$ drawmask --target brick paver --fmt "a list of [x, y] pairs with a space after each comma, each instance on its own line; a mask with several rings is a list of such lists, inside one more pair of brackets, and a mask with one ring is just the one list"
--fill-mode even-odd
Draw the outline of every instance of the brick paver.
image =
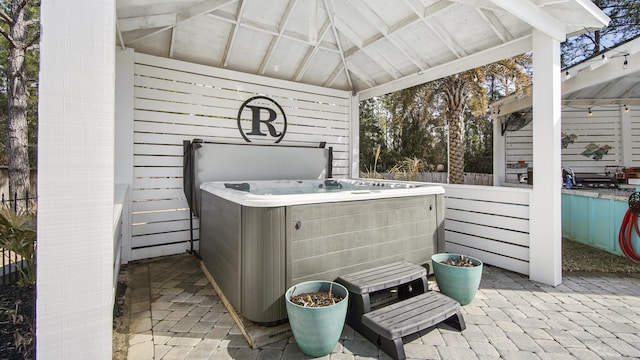
[[[409, 359], [604, 359], [617, 357], [640, 358], [640, 277], [636, 274], [564, 274], [563, 283], [555, 288], [530, 281], [527, 277], [494, 267], [485, 266], [480, 290], [472, 303], [462, 308], [467, 328], [462, 334], [443, 324], [429, 331], [423, 331], [406, 339], [405, 351]], [[199, 267], [195, 257], [188, 255], [177, 255], [131, 263], [122, 270], [128, 285], [127, 298], [130, 313], [129, 344], [129, 359], [306, 359], [297, 346], [293, 338], [282, 340], [259, 349], [251, 349]], [[348, 360], [362, 358], [391, 359], [387, 355], [350, 328], [345, 327], [339, 344], [327, 359]], [[437, 291], [436, 283], [430, 280], [430, 286]]]

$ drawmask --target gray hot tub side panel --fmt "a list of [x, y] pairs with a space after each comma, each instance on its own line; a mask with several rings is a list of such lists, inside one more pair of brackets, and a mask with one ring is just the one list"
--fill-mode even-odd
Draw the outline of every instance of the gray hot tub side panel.
[[423, 196], [308, 205], [288, 206], [287, 213], [287, 285], [314, 279], [332, 280], [341, 275], [401, 260], [405, 260], [419, 264], [430, 264], [430, 256], [437, 252], [438, 242], [444, 235], [440, 222], [444, 216], [437, 214], [443, 210], [443, 195], [429, 195]]
[[431, 255], [437, 251], [437, 245], [444, 237], [442, 222], [444, 217], [443, 195], [429, 195], [413, 197], [367, 200], [270, 208], [254, 208], [242, 206], [203, 191], [200, 251], [204, 262], [225, 295], [244, 317], [255, 322], [271, 322], [286, 318], [285, 304], [281, 296], [290, 285], [312, 279], [332, 280], [341, 275], [400, 260], [405, 260], [419, 264], [429, 263]]
[[286, 290], [285, 277], [285, 207], [267, 208], [260, 208], [242, 207], [242, 227], [243, 231], [242, 264], [242, 303], [241, 308], [244, 316], [254, 321], [261, 322], [269, 322], [279, 319], [286, 318], [286, 309], [282, 296]]
[[200, 242], [200, 254], [206, 267], [226, 297], [236, 308], [240, 309], [241, 289], [241, 206], [206, 192], [202, 192], [201, 203]]

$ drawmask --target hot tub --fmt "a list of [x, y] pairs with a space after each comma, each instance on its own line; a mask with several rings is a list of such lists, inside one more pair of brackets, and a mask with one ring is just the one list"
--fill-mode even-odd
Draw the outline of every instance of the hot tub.
[[443, 187], [430, 184], [357, 179], [348, 180], [323, 180], [227, 181], [201, 184], [200, 253], [205, 265], [227, 298], [244, 317], [257, 323], [274, 323], [286, 318], [285, 304], [282, 297], [287, 288], [297, 283], [313, 279], [333, 280], [340, 275], [401, 260], [405, 260], [419, 264], [429, 264], [431, 255], [438, 252], [438, 243], [444, 244], [444, 220]]

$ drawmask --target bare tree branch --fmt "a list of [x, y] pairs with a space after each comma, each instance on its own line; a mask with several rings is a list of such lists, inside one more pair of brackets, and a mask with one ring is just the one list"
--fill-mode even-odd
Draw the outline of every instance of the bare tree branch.
[[22, 0], [18, 6], [19, 11], [20, 10], [26, 7], [27, 6], [28, 0]]
[[14, 24], [14, 22], [12, 18], [7, 15], [4, 11], [0, 10], [0, 19], [1, 17], [3, 21], [10, 25], [10, 26]]
[[40, 22], [40, 18], [39, 17], [37, 18], [31, 19], [24, 22], [25, 26], [29, 27], [30, 26], [34, 24], [38, 24]]
[[6, 38], [9, 43], [11, 47], [16, 47], [16, 44], [8, 33], [1, 27], [0, 28], [0, 35], [1, 35], [5, 38]]

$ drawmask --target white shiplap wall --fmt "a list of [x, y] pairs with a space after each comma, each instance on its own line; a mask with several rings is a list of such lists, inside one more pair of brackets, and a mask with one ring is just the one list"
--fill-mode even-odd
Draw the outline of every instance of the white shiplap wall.
[[531, 167], [533, 163], [533, 129], [532, 122], [523, 128], [517, 131], [508, 131], [504, 133], [505, 139], [505, 159], [507, 164], [505, 177], [506, 181], [518, 181], [518, 174], [526, 173], [527, 168], [515, 168], [508, 166], [510, 165], [515, 166], [519, 161], [523, 161]]
[[[561, 130], [565, 135], [575, 134], [577, 137], [575, 141], [562, 150], [562, 166], [570, 167], [577, 173], [593, 173], [604, 174], [605, 166], [640, 166], [640, 107], [628, 105], [630, 111], [626, 114], [622, 105], [593, 105], [591, 109], [592, 115], [588, 116], [588, 106], [563, 106]], [[506, 132], [506, 163], [516, 163], [522, 159], [532, 167], [532, 123], [519, 130], [512, 132]], [[586, 148], [591, 143], [601, 146], [606, 144], [612, 147], [602, 159], [598, 160], [582, 155]], [[631, 123], [626, 125], [630, 132], [628, 145], [624, 142], [625, 127], [624, 120]], [[515, 175], [507, 176], [507, 180], [515, 180]], [[507, 168], [507, 174], [514, 173], [513, 169]]]
[[506, 187], [459, 185], [445, 184], [445, 251], [476, 257], [486, 263], [523, 274], [529, 274], [530, 248], [529, 226], [531, 190]]
[[622, 114], [625, 122], [623, 124], [623, 142], [625, 151], [624, 164], [626, 166], [640, 167], [640, 106], [627, 106], [631, 110]]
[[[588, 109], [564, 106], [562, 114], [562, 132], [566, 135], [575, 134], [577, 137], [574, 142], [562, 150], [562, 164], [566, 167], [570, 167], [577, 173], [597, 173], [604, 174], [606, 166], [622, 166], [622, 142], [621, 119], [621, 106], [614, 105], [612, 106], [595, 106], [591, 107], [592, 115], [588, 115]], [[608, 145], [612, 147], [599, 161], [582, 154], [591, 143], [599, 146]]]
[[[133, 153], [132, 208], [131, 260], [184, 252], [190, 248], [189, 212], [182, 187], [183, 141], [198, 138], [208, 141], [244, 144], [237, 126], [238, 111], [244, 101], [256, 95], [264, 95], [276, 101], [284, 110], [288, 123], [286, 136], [278, 145], [316, 145], [321, 141], [334, 148], [333, 177], [348, 177], [349, 168], [351, 93], [321, 88], [250, 75], [141, 54], [135, 54], [134, 76]], [[194, 237], [198, 238], [198, 223], [196, 218], [193, 225], [196, 230]]]

